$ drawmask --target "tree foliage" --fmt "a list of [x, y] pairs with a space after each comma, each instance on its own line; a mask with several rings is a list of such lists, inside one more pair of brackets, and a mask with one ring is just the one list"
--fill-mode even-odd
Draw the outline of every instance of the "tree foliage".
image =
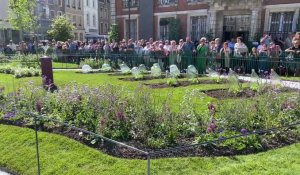
[[109, 37], [110, 41], [115, 40], [115, 41], [119, 41], [119, 37], [118, 28], [117, 24], [113, 24], [112, 26], [111, 24], [111, 29], [109, 33]]
[[73, 31], [75, 28], [69, 21], [65, 16], [59, 16], [54, 19], [53, 20], [51, 26], [51, 30], [50, 28], [47, 32], [50, 37], [58, 41], [65, 41], [68, 39], [74, 38], [73, 37]]
[[37, 26], [37, 18], [34, 14], [34, 10], [36, 6], [36, 1], [34, 0], [9, 0], [9, 6], [10, 10], [8, 12], [8, 20], [10, 24], [14, 29], [19, 30], [27, 31], [29, 32], [34, 30]]

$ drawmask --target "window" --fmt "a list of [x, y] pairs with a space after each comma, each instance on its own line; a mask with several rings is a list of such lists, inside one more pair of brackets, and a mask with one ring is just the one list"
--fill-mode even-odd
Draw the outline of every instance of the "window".
[[93, 8], [95, 8], [95, 0], [93, 0]]
[[76, 9], [76, 0], [72, 0], [72, 8]]
[[103, 8], [100, 8], [100, 18], [103, 18]]
[[78, 26], [82, 26], [82, 16], [78, 16], [79, 22]]
[[58, 11], [57, 14], [58, 16], [62, 16], [62, 12], [60, 11]]
[[58, 6], [59, 4], [62, 8], [62, 1], [64, 0], [58, 0]]
[[139, 5], [139, 0], [123, 0], [123, 8], [128, 8], [130, 6], [132, 8], [137, 8]]
[[86, 6], [89, 6], [89, 0], [86, 0]]
[[76, 16], [74, 14], [72, 22], [75, 27], [76, 25]]
[[108, 31], [108, 27], [107, 24], [105, 24], [104, 31], [104, 32], [106, 35]]
[[[129, 24], [129, 20], [126, 20], [126, 38], [128, 38], [136, 40], [137, 38], [137, 21], [136, 19], [132, 19], [132, 21], [131, 19]], [[129, 31], [129, 25], [130, 27], [130, 34]]]
[[195, 3], [204, 2], [204, 0], [187, 0], [188, 3]]
[[294, 12], [280, 12], [276, 13], [270, 13], [270, 32], [292, 32], [292, 27]]
[[46, 14], [46, 8], [44, 7], [43, 6], [41, 14], [41, 18], [45, 19], [47, 17]]
[[202, 37], [205, 36], [206, 32], [207, 24], [207, 16], [194, 16], [190, 18], [190, 31], [192, 40], [198, 40]]
[[48, 0], [48, 4], [54, 4], [54, 0]]
[[238, 15], [236, 16], [224, 16], [224, 25], [223, 27], [225, 32], [229, 32], [246, 31], [250, 31], [251, 26], [251, 19], [250, 15]]
[[66, 6], [69, 7], [70, 7], [70, 0], [66, 0]]
[[108, 10], [104, 9], [104, 16], [103, 14], [104, 18], [107, 18], [107, 11]]
[[100, 33], [103, 34], [103, 23], [101, 23], [100, 26]]
[[83, 35], [84, 34], [80, 33], [80, 41], [83, 41]]
[[90, 18], [89, 20], [89, 14], [86, 14], [86, 21], [87, 19], [86, 23], [87, 21], [87, 26], [90, 26], [90, 20], [89, 22]]
[[159, 23], [160, 29], [160, 34], [159, 38], [163, 40], [167, 40], [169, 39], [170, 31], [170, 24], [169, 24], [171, 19], [175, 19], [173, 18], [161, 18]]
[[162, 6], [167, 5], [167, 6], [170, 5], [177, 5], [178, 1], [179, 0], [157, 0], [159, 1], [159, 5], [164, 5]]
[[94, 14], [93, 16], [93, 25], [95, 28], [96, 24], [96, 18]]
[[78, 33], [74, 33], [74, 39], [77, 40], [78, 40]]
[[81, 0], [78, 0], [78, 9], [81, 10]]
[[52, 10], [50, 12], [50, 19], [56, 18], [55, 17], [55, 12], [56, 11]]

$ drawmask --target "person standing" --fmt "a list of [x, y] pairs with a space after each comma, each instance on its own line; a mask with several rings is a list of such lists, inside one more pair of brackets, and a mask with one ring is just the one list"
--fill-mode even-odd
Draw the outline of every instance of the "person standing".
[[14, 52], [16, 52], [16, 48], [17, 49], [15, 44], [14, 44], [12, 40], [10, 40], [9, 45], [8, 45], [10, 49]]
[[176, 63], [177, 55], [178, 52], [177, 51], [176, 41], [174, 39], [173, 41], [172, 39], [171, 44], [168, 50], [169, 54], [169, 66], [172, 65]]
[[182, 58], [182, 63], [183, 69], [186, 69], [188, 66], [193, 64], [193, 52], [194, 54], [196, 50], [195, 49], [193, 42], [192, 42], [190, 37], [186, 37], [186, 41], [183, 45], [182, 48], [183, 54], [181, 58]]
[[201, 38], [199, 42], [199, 45], [197, 47], [197, 57], [195, 61], [196, 65], [195, 63], [197, 69], [200, 74], [205, 74], [206, 70], [206, 62], [208, 54], [209, 49], [208, 48], [205, 43], [206, 39], [205, 38]]
[[222, 62], [221, 67], [226, 69], [226, 73], [230, 72], [229, 71], [230, 65], [230, 60], [231, 50], [228, 45], [230, 45], [226, 42], [223, 43], [223, 48], [221, 48], [220, 53]]

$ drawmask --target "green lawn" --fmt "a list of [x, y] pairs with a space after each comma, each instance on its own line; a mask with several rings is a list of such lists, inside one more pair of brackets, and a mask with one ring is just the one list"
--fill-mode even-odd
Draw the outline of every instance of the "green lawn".
[[[80, 84], [86, 84], [90, 86], [97, 86], [105, 84], [108, 84], [124, 86], [128, 88], [128, 90], [134, 90], [140, 84], [144, 82], [140, 81], [132, 82], [118, 80], [119, 77], [115, 76], [110, 76], [106, 74], [102, 73], [94, 74], [85, 74], [75, 73], [75, 71], [54, 71], [54, 82], [58, 87], [63, 86], [71, 82], [76, 82]], [[158, 100], [166, 98], [170, 93], [172, 96], [172, 105], [176, 110], [184, 95], [186, 91], [194, 89], [204, 90], [213, 89], [226, 88], [226, 85], [218, 84], [203, 84], [199, 85], [193, 85], [185, 87], [156, 89], [153, 91]], [[22, 86], [26, 85], [27, 82], [32, 81], [38, 85], [42, 83], [42, 79], [39, 77], [32, 77], [17, 79], [10, 75], [4, 74], [0, 74], [0, 86], [5, 86], [5, 93], [13, 92], [14, 88], [17, 89]], [[203, 100], [199, 100], [199, 109], [206, 108], [206, 104], [210, 101], [215, 100], [205, 95]], [[166, 82], [166, 79], [159, 79], [155, 80], [147, 81], [147, 83], [162, 82]], [[203, 77], [203, 79], [207, 79], [207, 77]]]
[[[300, 144], [296, 144], [283, 148], [253, 155], [229, 157], [204, 158], [200, 157], [190, 158], [174, 158], [151, 160], [151, 170], [152, 174], [172, 175], [176, 174], [180, 175], [184, 174], [188, 175], [215, 174], [229, 175], [236, 174], [240, 175], [244, 174], [259, 175], [263, 174], [276, 175], [299, 175], [300, 169]], [[68, 174], [72, 175], [77, 174], [88, 175], [99, 174], [103, 175], [108, 174], [126, 175], [133, 174], [146, 174], [146, 160], [131, 160], [115, 158], [104, 154], [94, 149], [85, 146], [75, 141], [62, 136], [41, 132], [39, 133], [40, 147], [41, 171], [43, 175]], [[36, 174], [35, 134], [33, 130], [11, 126], [0, 125], [0, 166], [13, 170], [18, 174], [31, 175]]]
[[78, 65], [74, 63], [66, 63], [52, 62], [52, 67], [55, 69], [77, 69], [78, 67]]

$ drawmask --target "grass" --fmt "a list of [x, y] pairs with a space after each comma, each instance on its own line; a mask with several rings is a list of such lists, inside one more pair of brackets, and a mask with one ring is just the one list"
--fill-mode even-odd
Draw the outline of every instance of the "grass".
[[55, 69], [78, 69], [79, 68], [77, 64], [73, 63], [64, 63], [56, 62], [52, 62], [52, 67]]
[[[124, 86], [129, 90], [134, 90], [139, 85], [144, 82], [139, 81], [131, 82], [119, 80], [117, 76], [110, 76], [106, 74], [102, 73], [94, 74], [81, 74], [74, 71], [54, 71], [54, 83], [59, 87], [63, 86], [72, 82], [76, 82], [80, 84], [86, 84], [92, 87], [94, 87], [105, 84], [108, 84]], [[204, 90], [224, 88], [227, 86], [223, 84], [202, 84], [200, 85], [193, 85], [185, 87], [156, 89], [152, 90], [158, 101], [159, 102], [168, 97], [168, 95], [172, 95], [172, 105], [174, 108], [174, 110], [177, 110], [180, 103], [186, 91], [189, 91], [195, 89]], [[29, 81], [33, 81], [37, 85], [42, 84], [42, 79], [39, 77], [32, 77], [17, 79], [10, 75], [4, 74], [0, 74], [0, 86], [5, 86], [5, 93], [13, 92], [14, 90], [24, 86]], [[199, 110], [205, 108], [207, 103], [216, 100], [204, 95], [204, 100], [199, 100]], [[166, 82], [168, 79], [158, 79], [156, 80], [147, 81], [147, 83]]]
[[[206, 157], [183, 158], [170, 158], [151, 160], [151, 170], [152, 174], [160, 174], [165, 175], [172, 174], [181, 174], [196, 175], [207, 174], [218, 175], [216, 174], [229, 175], [236, 174], [241, 175], [246, 174], [259, 175], [261, 174], [268, 175], [297, 175], [300, 171], [300, 144], [295, 144], [290, 146], [257, 154], [244, 156], [205, 158]], [[58, 174], [71, 175], [75, 174], [90, 175], [96, 174], [107, 175], [116, 174], [120, 175], [141, 174], [146, 174], [146, 160], [130, 160], [117, 158], [106, 155], [99, 151], [95, 150], [63, 136], [41, 132], [39, 132], [41, 170], [41, 174], [46, 175], [53, 175]], [[19, 174], [29, 175], [36, 174], [36, 164], [35, 139], [34, 130], [12, 126], [0, 125], [0, 166], [13, 170]]]

